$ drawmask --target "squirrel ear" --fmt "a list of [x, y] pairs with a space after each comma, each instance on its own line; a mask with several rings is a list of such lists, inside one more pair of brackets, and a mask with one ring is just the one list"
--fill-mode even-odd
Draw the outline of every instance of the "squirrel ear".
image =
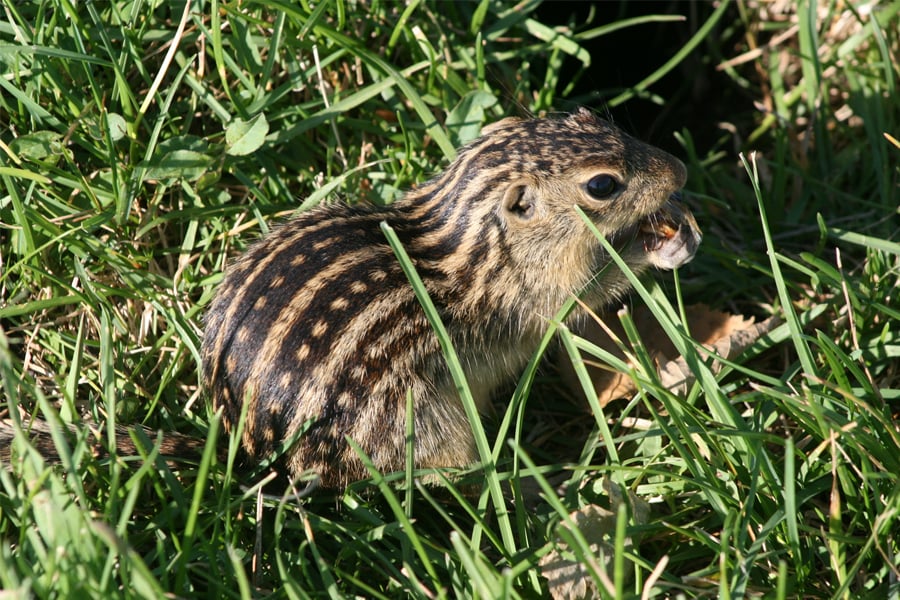
[[510, 213], [521, 220], [529, 220], [536, 214], [536, 199], [527, 185], [523, 184], [517, 184], [508, 188], [505, 193], [503, 199], [503, 207], [509, 215]]
[[587, 108], [582, 106], [569, 116], [570, 119], [579, 124], [596, 124], [602, 122], [602, 119], [594, 112]]

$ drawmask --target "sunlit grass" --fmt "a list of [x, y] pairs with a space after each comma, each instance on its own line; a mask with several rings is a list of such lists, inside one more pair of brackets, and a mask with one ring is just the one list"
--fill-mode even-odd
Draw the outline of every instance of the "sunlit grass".
[[[538, 562], [562, 548], [601, 596], [893, 597], [900, 594], [900, 384], [898, 169], [900, 117], [896, 88], [900, 2], [817, 15], [815, 3], [803, 3], [791, 20], [748, 4], [700, 7], [695, 32], [671, 61], [661, 59], [626, 89], [595, 90], [614, 107], [656, 100], [654, 85], [696, 46], [702, 62], [717, 63], [731, 85], [710, 102], [750, 97], [766, 110], [738, 109], [709, 147], [698, 147], [689, 125], [676, 132], [690, 173], [689, 198], [706, 237], [698, 255], [673, 284], [670, 274], [639, 282], [631, 301], [648, 306], [698, 378], [686, 395], [667, 390], [626, 312], [623, 317], [632, 363], [624, 363], [563, 326], [561, 306], [532, 362], [496, 403], [496, 414], [473, 423], [483, 465], [448, 473], [378, 474], [340, 494], [296, 498], [293, 491], [237, 464], [236, 439], [222, 432], [197, 382], [202, 315], [228, 261], [280, 220], [324, 200], [387, 203], [436, 172], [482, 125], [506, 116], [570, 110], [578, 78], [602, 74], [609, 56], [591, 56], [587, 43], [619, 27], [677, 23], [671, 15], [558, 27], [543, 23], [532, 2], [515, 9], [496, 3], [197, 2], [192, 5], [5, 1], [0, 19], [0, 373], [3, 417], [16, 428], [12, 462], [0, 470], [0, 589], [37, 597], [254, 597], [539, 597], [551, 592]], [[777, 314], [783, 323], [719, 371], [681, 323], [679, 302], [707, 304], [759, 318]], [[578, 403], [541, 356], [579, 352], [605, 360], [638, 382], [636, 395], [608, 405]], [[138, 458], [105, 455], [118, 426], [135, 424], [209, 441], [199, 456], [175, 462], [159, 456], [155, 436], [133, 431], [145, 451]], [[613, 509], [613, 526], [604, 532], [614, 560], [600, 562], [595, 538], [571, 526], [574, 512], [590, 504]], [[48, 467], [27, 441], [32, 417], [52, 423], [60, 464]], [[581, 69], [571, 81], [562, 77], [564, 64]]]

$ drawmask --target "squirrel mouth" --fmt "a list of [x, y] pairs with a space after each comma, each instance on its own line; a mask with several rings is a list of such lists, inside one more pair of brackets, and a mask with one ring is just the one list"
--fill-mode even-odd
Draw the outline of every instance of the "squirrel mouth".
[[672, 194], [658, 211], [647, 216], [638, 226], [644, 249], [648, 256], [650, 264], [663, 269], [675, 269], [689, 262], [695, 254], [702, 238], [702, 234], [690, 210], [682, 201], [680, 191]]

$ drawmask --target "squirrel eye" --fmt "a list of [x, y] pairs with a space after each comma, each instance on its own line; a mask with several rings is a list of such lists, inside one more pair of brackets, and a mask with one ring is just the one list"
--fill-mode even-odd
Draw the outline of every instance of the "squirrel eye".
[[587, 182], [586, 187], [589, 194], [596, 199], [604, 199], [608, 198], [616, 192], [619, 188], [619, 184], [613, 176], [606, 174], [602, 174], [594, 177]]

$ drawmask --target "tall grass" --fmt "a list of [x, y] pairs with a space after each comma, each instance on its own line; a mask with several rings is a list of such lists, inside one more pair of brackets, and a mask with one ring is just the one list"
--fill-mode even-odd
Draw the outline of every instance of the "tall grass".
[[[22, 597], [255, 597], [535, 597], [564, 591], [544, 578], [540, 562], [557, 551], [581, 567], [579, 578], [600, 596], [897, 597], [900, 593], [900, 399], [898, 158], [900, 54], [900, 1], [866, 5], [803, 2], [782, 13], [771, 2], [674, 6], [688, 16], [633, 14], [633, 7], [437, 2], [85, 2], [3, 0], [0, 16], [0, 408], [18, 429], [12, 460], [0, 473], [0, 587]], [[222, 432], [197, 382], [202, 314], [228, 261], [280, 220], [324, 200], [388, 203], [441, 168], [486, 123], [505, 117], [567, 110], [585, 102], [626, 124], [646, 106], [687, 121], [660, 120], [660, 140], [688, 162], [690, 200], [706, 235], [699, 255], [681, 274], [638, 283], [633, 302], [648, 304], [698, 378], [686, 396], [668, 392], [626, 314], [628, 364], [606, 353], [560, 324], [568, 305], [549, 323], [545, 346], [497, 405], [497, 415], [473, 422], [484, 464], [427, 487], [408, 474], [378, 474], [341, 494], [297, 499], [260, 470], [252, 476], [236, 466], [237, 439]], [[755, 317], [779, 315], [784, 323], [716, 374], [678, 316], [678, 303], [705, 303]], [[547, 347], [572, 358], [583, 376], [577, 350], [606, 360], [639, 383], [636, 396], [602, 407], [578, 402], [540, 358]], [[173, 462], [160, 457], [156, 437], [133, 429], [142, 457], [106, 456], [118, 426], [133, 423], [208, 440], [202, 458]], [[645, 51], [650, 28], [681, 45], [620, 86], [606, 77], [625, 56]], [[32, 417], [52, 423], [62, 464], [48, 467], [27, 441]], [[591, 504], [613, 509], [602, 545], [573, 513]], [[704, 78], [714, 91], [697, 97]], [[678, 70], [707, 65], [700, 75]]]

